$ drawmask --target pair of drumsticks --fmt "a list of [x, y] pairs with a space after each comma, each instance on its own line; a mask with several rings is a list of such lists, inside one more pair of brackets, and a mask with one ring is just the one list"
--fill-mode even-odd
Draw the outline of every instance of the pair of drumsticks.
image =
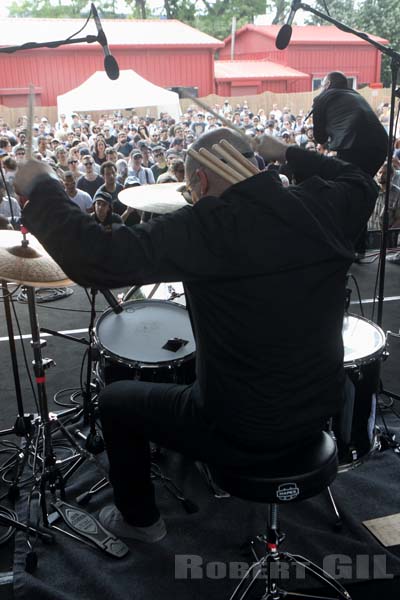
[[213, 153], [204, 148], [200, 148], [197, 152], [189, 147], [188, 153], [191, 157], [204, 166], [208, 168], [231, 184], [237, 183], [259, 173], [259, 169], [247, 159], [235, 148], [226, 140], [222, 139], [216, 144], [212, 146]]
[[[188, 153], [191, 157], [204, 166], [208, 168], [231, 184], [235, 184], [261, 172], [253, 163], [247, 159], [235, 148], [227, 141], [227, 140], [223, 139], [212, 147], [213, 152], [201, 147], [198, 152], [189, 147]], [[186, 96], [191, 98], [194, 102], [245, 138], [247, 137], [241, 130], [224, 117], [220, 115], [205, 103], [197, 98], [192, 96]]]

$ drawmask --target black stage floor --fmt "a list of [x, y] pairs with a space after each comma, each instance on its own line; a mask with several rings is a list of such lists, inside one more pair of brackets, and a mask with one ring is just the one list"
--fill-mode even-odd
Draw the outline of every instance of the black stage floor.
[[[343, 548], [351, 548], [351, 537], [360, 526], [357, 520], [376, 515], [372, 509], [362, 511], [359, 506], [365, 501], [365, 493], [369, 494], [370, 506], [379, 507], [379, 515], [400, 512], [400, 480], [396, 456], [389, 450], [374, 456], [359, 468], [339, 476], [338, 501], [350, 515], [354, 506], [354, 528], [350, 527], [343, 532]], [[79, 573], [78, 543], [74, 541], [69, 555], [69, 547], [61, 552], [46, 548], [44, 552], [40, 551], [41, 569], [38, 576], [18, 577], [15, 593], [16, 600], [42, 598], [89, 600], [100, 597], [102, 587], [87, 580], [100, 577], [97, 551], [91, 550], [90, 560], [84, 557], [85, 575]], [[145, 551], [141, 548], [134, 558], [144, 574], [143, 582], [127, 580], [128, 588], [125, 593], [119, 584], [113, 593], [113, 578], [123, 580], [124, 569], [117, 563], [106, 563], [106, 586], [103, 598], [122, 599], [139, 599], [151, 596], [158, 598], [226, 598], [233, 587], [211, 579], [204, 588], [193, 582], [177, 582], [165, 576], [165, 567], [158, 562], [166, 560], [162, 552], [150, 554], [155, 563], [147, 564], [141, 555]], [[205, 525], [199, 512], [193, 516], [172, 509], [171, 523], [177, 530], [170, 536], [169, 547], [170, 552], [196, 554], [196, 537], [202, 540], [204, 546], [217, 547], [213, 535], [212, 520], [216, 519], [215, 534], [224, 537], [227, 560], [234, 560], [235, 552], [226, 549], [229, 539], [228, 532], [232, 525], [212, 499], [205, 497], [210, 492], [202, 488], [198, 497], [203, 500]], [[62, 409], [52, 398], [68, 403], [71, 392], [80, 388], [80, 375], [85, 346], [76, 342], [52, 336], [46, 338], [47, 345], [43, 350], [43, 356], [53, 358], [56, 364], [47, 371], [47, 392], [51, 411]], [[71, 296], [56, 301], [36, 304], [41, 326], [58, 331], [66, 331], [78, 337], [85, 337], [90, 317], [90, 305], [85, 291], [75, 285]], [[350, 312], [359, 315], [360, 308], [355, 281], [359, 287], [365, 318], [376, 321], [377, 309], [373, 299], [376, 295], [378, 260], [352, 265], [349, 286], [352, 290]], [[10, 428], [16, 420], [17, 409], [3, 306], [0, 306], [1, 398], [0, 428]], [[400, 325], [400, 266], [387, 263], [382, 330], [398, 333]], [[395, 578], [359, 582], [354, 576], [349, 583], [353, 598], [394, 598], [399, 596], [400, 557], [396, 555], [392, 565]], [[400, 395], [400, 340], [388, 335], [389, 357], [382, 363], [381, 374], [383, 387]], [[37, 411], [19, 342], [17, 342], [19, 367], [25, 413]], [[27, 337], [25, 344], [28, 366], [31, 377], [32, 352], [29, 341], [30, 328], [27, 305], [16, 300], [14, 304], [22, 334]], [[166, 459], [166, 468], [177, 468], [178, 481], [186, 487], [188, 495], [201, 487], [195, 475], [187, 476], [181, 464], [172, 457]], [[0, 583], [7, 583], [11, 577], [13, 541], [0, 547], [0, 568], [4, 573]], [[304, 517], [313, 520], [313, 509], [321, 511], [320, 527], [325, 518], [329, 521], [329, 508], [326, 504], [322, 509], [311, 505], [311, 513], [304, 512]], [[79, 485], [84, 486], [97, 479], [82, 467], [79, 477]], [[101, 315], [108, 306], [103, 297], [98, 295], [96, 303], [97, 315]], [[11, 585], [3, 585], [0, 589], [0, 598], [13, 598]], [[389, 414], [390, 425], [400, 433], [400, 420]], [[78, 587], [63, 578], [81, 578], [82, 592], [77, 593]], [[390, 485], [378, 480], [379, 470], [388, 474]], [[321, 531], [309, 524], [311, 537], [321, 535]], [[16, 560], [16, 568], [21, 570], [21, 544]], [[94, 509], [101, 508], [105, 495], [93, 504]], [[332, 546], [337, 550], [342, 547], [340, 537]], [[354, 540], [354, 551], [359, 555], [361, 546]], [[52, 576], [48, 590], [42, 580]], [[73, 560], [70, 574], [64, 562]], [[235, 527], [245, 536], [244, 528], [235, 522]], [[78, 480], [71, 479], [73, 489], [78, 489]], [[231, 513], [240, 520], [241, 510]], [[351, 487], [351, 494], [346, 493], [346, 481]], [[155, 584], [159, 566], [161, 579]], [[0, 492], [8, 490], [2, 481]], [[391, 458], [382, 462], [387, 453], [391, 453]], [[233, 542], [239, 547], [239, 534]], [[303, 532], [307, 525], [307, 519], [303, 524]], [[375, 551], [381, 547], [375, 543]], [[72, 596], [66, 592], [70, 587]], [[290, 534], [287, 545], [290, 549]], [[304, 554], [309, 555], [305, 546]]]

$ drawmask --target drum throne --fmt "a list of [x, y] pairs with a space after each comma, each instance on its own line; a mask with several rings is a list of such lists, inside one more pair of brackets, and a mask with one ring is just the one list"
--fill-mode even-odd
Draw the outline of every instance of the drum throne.
[[[267, 524], [265, 533], [257, 537], [266, 550], [260, 558], [255, 551], [255, 543], [252, 541], [252, 552], [256, 560], [247, 571], [231, 596], [229, 600], [243, 600], [250, 597], [259, 576], [266, 580], [266, 590], [260, 600], [283, 600], [303, 598], [311, 598], [323, 600], [352, 599], [345, 588], [319, 566], [302, 556], [280, 551], [279, 546], [285, 536], [281, 534], [278, 528], [279, 512], [279, 505], [301, 501], [316, 495], [326, 489], [336, 476], [338, 469], [338, 460], [336, 443], [329, 433], [323, 432], [307, 442], [301, 455], [290, 456], [278, 461], [272, 459], [253, 471], [249, 470], [243, 471], [213, 470], [213, 477], [218, 486], [233, 496], [246, 500], [267, 503]], [[283, 564], [298, 566], [314, 579], [328, 589], [327, 593], [334, 592], [336, 596], [310, 595], [285, 591], [280, 586], [280, 575]]]

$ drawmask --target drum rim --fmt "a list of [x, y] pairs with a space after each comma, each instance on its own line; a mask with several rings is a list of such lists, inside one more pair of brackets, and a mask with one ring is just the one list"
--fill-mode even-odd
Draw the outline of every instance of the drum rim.
[[[94, 332], [95, 341], [96, 345], [99, 349], [101, 357], [105, 359], [109, 359], [133, 369], [150, 368], [154, 369], [170, 367], [175, 368], [188, 361], [193, 360], [196, 356], [196, 350], [182, 357], [169, 360], [168, 361], [148, 362], [125, 357], [116, 354], [104, 346], [101, 342], [98, 335], [98, 327], [100, 323], [108, 315], [114, 310], [110, 307], [101, 314], [95, 323]], [[187, 308], [183, 305], [172, 301], [159, 299], [131, 299], [121, 304], [121, 306], [134, 303], [143, 304], [159, 304], [173, 306], [186, 312], [190, 322], [190, 317]]]
[[384, 332], [380, 326], [365, 317], [352, 313], [347, 313], [343, 318], [350, 317], [362, 321], [372, 326], [376, 330], [377, 330], [381, 338], [382, 343], [374, 352], [363, 357], [345, 361], [345, 355], [343, 361], [343, 367], [348, 369], [367, 364], [373, 362], [382, 355], [385, 350], [386, 346], [387, 340]]

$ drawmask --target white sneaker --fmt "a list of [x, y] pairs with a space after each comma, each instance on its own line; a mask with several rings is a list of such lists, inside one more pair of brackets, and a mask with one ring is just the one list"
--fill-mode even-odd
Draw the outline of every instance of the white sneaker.
[[139, 526], [134, 526], [125, 521], [122, 515], [115, 505], [110, 505], [105, 507], [100, 511], [98, 519], [103, 526], [118, 537], [126, 538], [149, 543], [153, 543], [161, 540], [166, 536], [167, 532], [164, 520], [160, 517], [153, 525], [143, 527]]

